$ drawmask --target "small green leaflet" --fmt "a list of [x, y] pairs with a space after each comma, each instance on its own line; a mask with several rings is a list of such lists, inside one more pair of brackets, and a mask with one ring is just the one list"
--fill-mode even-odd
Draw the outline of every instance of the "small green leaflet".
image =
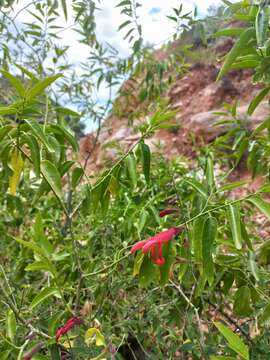
[[136, 159], [133, 153], [130, 153], [125, 160], [129, 175], [130, 178], [133, 186], [135, 188], [137, 185], [137, 174], [136, 163]]
[[55, 195], [56, 195], [61, 202], [62, 193], [61, 178], [59, 173], [54, 164], [47, 160], [43, 160], [41, 163], [41, 171], [43, 176], [50, 186]]
[[30, 309], [32, 310], [37, 306], [47, 299], [48, 298], [54, 295], [60, 297], [58, 289], [57, 289], [53, 287], [47, 287], [49, 288], [45, 288], [42, 290], [35, 296], [30, 305]]
[[23, 98], [25, 95], [25, 90], [23, 84], [18, 77], [13, 76], [13, 75], [6, 71], [2, 69], [0, 72], [8, 79], [11, 84], [15, 89], [18, 95]]
[[15, 337], [16, 331], [17, 326], [16, 319], [14, 312], [10, 309], [11, 310], [8, 310], [6, 318], [6, 333], [8, 338], [13, 342]]
[[149, 146], [142, 142], [140, 144], [142, 159], [143, 170], [146, 182], [148, 183], [150, 179], [150, 174], [151, 156], [151, 152]]
[[26, 93], [26, 100], [29, 101], [30, 101], [37, 96], [41, 95], [46, 88], [54, 82], [60, 77], [62, 76], [62, 74], [59, 74], [52, 76], [45, 79], [41, 80], [29, 90]]
[[201, 183], [194, 179], [190, 178], [185, 178], [184, 181], [190, 185], [202, 195], [205, 197], [207, 197], [207, 192], [205, 188]]
[[243, 358], [241, 359], [249, 360], [249, 352], [248, 348], [241, 339], [238, 335], [237, 335], [230, 329], [223, 324], [218, 322], [214, 322], [214, 324], [222, 335], [224, 336], [228, 343], [228, 346], [239, 355]]
[[246, 200], [256, 206], [270, 221], [270, 204], [262, 199], [262, 198], [256, 195], [254, 196], [253, 196]]
[[213, 249], [213, 245], [216, 238], [217, 232], [217, 220], [213, 217], [208, 217], [205, 221], [203, 227], [202, 234], [203, 232], [202, 239], [202, 248], [203, 268], [203, 272], [205, 275], [210, 285], [213, 283], [214, 277], [214, 271], [213, 254], [212, 256]]
[[258, 106], [262, 101], [268, 94], [270, 90], [270, 87], [267, 87], [265, 88], [259, 92], [259, 93], [251, 102], [248, 109], [248, 114], [251, 115], [252, 115]]
[[269, 22], [269, 7], [267, 2], [265, 6], [261, 5], [259, 7], [256, 18], [255, 23], [256, 35], [257, 43], [258, 47], [262, 47], [267, 39], [268, 28]]
[[234, 63], [238, 56], [242, 54], [242, 53], [246, 48], [248, 43], [251, 39], [255, 38], [256, 32], [255, 34], [255, 30], [252, 26], [251, 28], [246, 29], [240, 36], [239, 40], [235, 43], [233, 47], [227, 56], [222, 67], [218, 76], [217, 80], [221, 80], [224, 76], [230, 69], [232, 64]]
[[242, 247], [241, 220], [239, 206], [236, 202], [236, 204], [229, 204], [228, 207], [228, 217], [232, 234], [233, 240], [236, 247], [239, 251]]
[[26, 119], [25, 121], [33, 132], [36, 137], [43, 143], [48, 151], [48, 152], [53, 153], [54, 151], [54, 149], [49, 142], [47, 138], [45, 132], [44, 134], [42, 126], [35, 120], [33, 119]]

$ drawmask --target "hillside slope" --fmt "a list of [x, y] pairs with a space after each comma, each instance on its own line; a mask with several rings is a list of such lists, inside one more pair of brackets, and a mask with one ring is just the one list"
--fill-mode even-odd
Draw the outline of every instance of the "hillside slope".
[[[252, 117], [247, 117], [246, 112], [250, 101], [260, 88], [251, 84], [252, 71], [247, 70], [233, 71], [221, 81], [217, 83], [216, 79], [219, 69], [219, 65], [196, 63], [190, 69], [186, 75], [176, 80], [164, 96], [168, 101], [170, 109], [175, 111], [176, 115], [173, 121], [177, 126], [172, 130], [161, 130], [155, 133], [153, 137], [146, 140], [153, 151], [157, 145], [162, 147], [164, 156], [171, 159], [179, 155], [194, 156], [193, 149], [194, 142], [198, 145], [211, 141], [226, 130], [224, 127], [215, 124], [223, 118], [214, 113], [224, 112], [224, 104], [239, 100], [237, 116], [245, 120], [252, 129], [259, 122], [266, 117], [269, 111], [269, 105], [265, 102], [261, 103]], [[120, 117], [112, 114], [107, 118], [102, 126], [94, 152], [91, 151], [95, 140], [95, 134], [89, 134], [81, 140], [81, 158], [82, 162], [91, 155], [87, 165], [87, 174], [91, 174], [95, 171], [104, 167], [105, 162], [113, 160], [117, 157], [119, 148], [125, 150], [135, 142], [139, 136], [132, 127], [128, 126], [128, 118]], [[141, 106], [135, 95], [132, 101], [128, 104], [129, 108], [126, 112]], [[135, 127], [145, 120], [138, 117], [134, 122]], [[122, 103], [126, 100], [120, 97], [116, 101]], [[123, 87], [128, 86], [124, 83]]]

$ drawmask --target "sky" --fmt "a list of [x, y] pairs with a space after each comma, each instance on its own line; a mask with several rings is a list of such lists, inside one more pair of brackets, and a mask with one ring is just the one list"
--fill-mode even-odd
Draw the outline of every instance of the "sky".
[[[211, 4], [218, 5], [221, 0], [139, 0], [142, 6], [138, 9], [139, 23], [141, 24], [144, 41], [156, 45], [157, 48], [174, 34], [174, 26], [176, 25], [165, 16], [169, 15], [173, 15], [172, 8], [175, 7], [179, 8], [181, 2], [185, 12], [193, 11], [197, 5], [199, 14], [203, 16]], [[127, 31], [117, 31], [120, 24], [124, 22], [127, 18], [120, 14], [120, 8], [115, 7], [122, 0], [101, 0], [99, 6], [100, 10], [96, 12], [97, 34], [99, 40], [107, 42], [117, 49], [120, 56], [125, 57], [129, 54], [129, 42], [122, 40]], [[72, 27], [73, 20], [72, 17], [72, 8], [71, 6], [72, 0], [66, 0], [68, 7], [68, 21], [65, 20], [63, 14], [56, 24], [65, 28], [61, 33], [60, 45], [65, 45], [69, 46], [68, 55], [69, 61], [75, 65], [86, 60], [89, 54], [89, 48], [79, 42], [80, 36]], [[17, 21], [22, 22], [28, 22], [33, 21], [32, 15], [27, 14], [27, 11], [21, 11], [17, 17]], [[16, 13], [30, 2], [30, 0], [19, 0], [18, 4], [15, 9]], [[100, 89], [99, 98], [104, 100], [108, 97], [107, 89]], [[90, 121], [87, 124], [87, 131], [92, 130], [92, 125]]]

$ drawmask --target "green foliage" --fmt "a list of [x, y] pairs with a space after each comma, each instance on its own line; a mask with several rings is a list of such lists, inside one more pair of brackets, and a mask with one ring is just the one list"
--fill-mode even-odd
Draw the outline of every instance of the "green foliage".
[[[1, 3], [1, 28], [2, 32], [1, 75], [8, 81], [11, 92], [4, 99], [0, 111], [1, 206], [0, 281], [1, 296], [0, 313], [0, 359], [59, 359], [64, 356], [76, 359], [102, 359], [116, 356], [120, 359], [123, 347], [134, 343], [152, 359], [173, 359], [179, 357], [197, 359], [266, 359], [269, 352], [269, 283], [270, 243], [261, 239], [254, 217], [258, 213], [270, 220], [270, 206], [265, 194], [269, 192], [269, 118], [251, 132], [237, 116], [237, 104], [229, 105], [223, 115], [232, 128], [206, 147], [199, 150], [196, 161], [180, 158], [170, 161], [164, 158], [162, 150], [152, 152], [147, 140], [155, 131], [172, 128], [174, 114], [161, 99], [172, 80], [170, 73], [174, 76], [185, 73], [186, 64], [175, 55], [158, 63], [149, 49], [144, 46], [142, 29], [138, 15], [139, 3], [127, 0], [118, 3], [117, 8], [126, 18], [118, 28], [130, 45], [132, 54], [126, 59], [118, 58], [111, 47], [100, 44], [95, 34], [97, 9], [95, 1], [73, 1], [73, 10], [63, 1], [35, 2], [28, 11], [35, 21], [23, 25], [18, 40], [10, 1]], [[79, 157], [79, 143], [69, 125], [76, 126], [78, 117], [92, 116], [99, 124], [110, 110], [112, 101], [110, 95], [106, 105], [96, 104], [89, 94], [106, 85], [111, 89], [128, 76], [139, 81], [138, 97], [146, 121], [138, 126], [139, 139], [108, 168], [90, 177], [86, 171], [87, 165]], [[218, 79], [236, 68], [254, 68], [254, 83], [263, 83], [262, 91], [251, 102], [248, 113], [252, 114], [269, 93], [269, 6], [267, 2], [252, 3], [248, 0], [235, 3], [224, 1], [225, 7], [214, 12], [216, 17], [224, 9], [224, 19], [246, 21], [246, 28], [221, 28], [215, 36], [235, 36], [235, 44], [224, 60]], [[61, 14], [67, 19], [74, 11], [76, 28], [83, 42], [92, 52], [79, 77], [65, 61], [67, 51], [56, 44], [59, 28], [55, 23]], [[207, 46], [217, 28], [211, 16], [197, 20], [180, 5], [168, 17], [176, 26], [174, 37], [185, 43], [188, 34], [199, 40], [197, 46]], [[266, 183], [257, 191], [240, 197], [234, 191], [246, 186], [246, 181], [229, 182], [228, 177], [241, 161], [246, 161], [254, 179], [261, 174]], [[133, 257], [130, 251], [134, 243], [157, 241], [148, 253], [141, 250]], [[80, 113], [61, 106], [55, 93], [67, 96]], [[14, 64], [15, 55], [14, 44], [23, 45], [20, 64]], [[45, 66], [48, 49], [53, 53], [53, 66]], [[165, 228], [172, 232], [169, 239], [164, 234]], [[140, 113], [131, 111], [130, 118], [134, 118]], [[169, 211], [161, 217], [160, 210]], [[12, 23], [15, 31], [9, 31]]]

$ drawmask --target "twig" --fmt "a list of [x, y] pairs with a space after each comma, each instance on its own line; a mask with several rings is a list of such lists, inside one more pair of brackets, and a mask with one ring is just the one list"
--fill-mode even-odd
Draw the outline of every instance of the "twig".
[[218, 306], [210, 301], [209, 299], [205, 299], [204, 297], [204, 301], [206, 302], [213, 307], [233, 325], [235, 326], [235, 328], [239, 330], [246, 339], [248, 342], [252, 342], [252, 341], [248, 333], [240, 326], [236, 320], [235, 320], [228, 314], [219, 307], [221, 306]]
[[197, 321], [200, 334], [200, 339], [199, 341], [202, 354], [204, 353], [205, 342], [204, 341], [204, 335], [203, 333], [201, 321], [198, 310], [188, 297], [185, 294], [181, 288], [180, 285], [175, 284], [171, 279], [170, 282], [175, 289], [177, 289], [177, 290], [190, 307], [194, 310]]

